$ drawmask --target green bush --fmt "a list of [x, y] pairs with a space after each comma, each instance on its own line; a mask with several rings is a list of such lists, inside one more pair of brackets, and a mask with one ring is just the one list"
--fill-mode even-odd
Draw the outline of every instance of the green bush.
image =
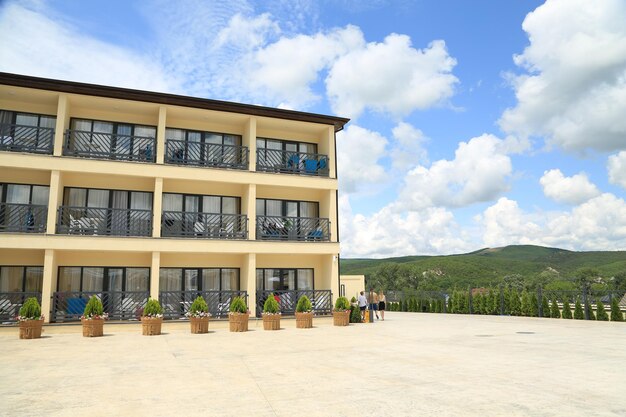
[[611, 321], [622, 322], [624, 319], [620, 309], [619, 302], [618, 298], [614, 297], [613, 297], [611, 301]]
[[231, 301], [230, 308], [231, 309], [229, 309], [231, 313], [240, 313], [244, 314], [248, 312], [246, 303], [242, 297], [236, 297]]
[[504, 302], [504, 313], [505, 315], [509, 315], [511, 314], [510, 303], [510, 290], [507, 288], [505, 288], [503, 292]]
[[263, 311], [263, 313], [274, 314], [276, 314], [280, 312], [280, 307], [278, 302], [274, 297], [273, 293], [271, 293], [266, 300], [264, 304]]
[[202, 296], [198, 296], [193, 302], [188, 312], [190, 316], [198, 317], [199, 316], [206, 316], [208, 313], [208, 306], [205, 300]]
[[587, 302], [585, 305], [585, 310], [586, 310], [588, 314], [589, 320], [596, 320], [596, 317], [593, 311], [590, 298]]
[[484, 305], [484, 299], [482, 294], [478, 293], [473, 299], [473, 304], [474, 314], [485, 314], [486, 309]]
[[490, 291], [490, 314], [495, 315], [499, 315], [500, 313], [500, 293], [499, 289], [493, 288]]
[[561, 318], [561, 313], [558, 306], [556, 299], [553, 299], [552, 302], [550, 312], [550, 317], [553, 318]]
[[609, 320], [609, 316], [605, 310], [604, 305], [600, 300], [598, 300], [597, 305], [597, 320], [600, 321], [607, 321]]
[[351, 305], [351, 310], [349, 322], [352, 323], [361, 323], [361, 313], [359, 307], [355, 305]]
[[83, 317], [88, 319], [96, 316], [100, 317], [103, 316], [103, 305], [100, 299], [96, 295], [92, 295], [86, 305], [83, 313]]
[[569, 300], [564, 300], [563, 305], [562, 318], [565, 319], [572, 319], [572, 313], [570, 305], [568, 301]]
[[509, 291], [509, 297], [510, 314], [514, 316], [518, 316], [522, 315], [522, 310], [521, 305], [520, 296], [517, 290], [513, 288]]
[[538, 299], [536, 294], [532, 293], [531, 295], [530, 293], [530, 301], [529, 316], [532, 317], [537, 317], [539, 316]]
[[[296, 312], [302, 313], [305, 312], [311, 312], [312, 310], [312, 304], [308, 297], [304, 295], [299, 298], [299, 299], [296, 306]], [[355, 299], [354, 296], [353, 299]]]
[[521, 315], [526, 316], [530, 316], [531, 314], [531, 306], [530, 295], [525, 289], [522, 291], [521, 298]]
[[163, 312], [162, 308], [158, 300], [157, 299], [149, 298], [146, 305], [143, 310], [142, 316], [147, 317], [157, 317], [162, 316], [162, 312]]
[[574, 314], [574, 319], [579, 320], [584, 320], [584, 313], [579, 299], [577, 298], [575, 305]]
[[447, 313], [453, 313], [453, 301], [452, 296], [449, 296], [448, 300], [447, 301]]
[[549, 303], [547, 298], [544, 294], [542, 297], [542, 312], [543, 316], [541, 317], [547, 318], [551, 317], [551, 315]]
[[26, 320], [41, 320], [43, 317], [41, 313], [41, 308], [38, 301], [36, 297], [29, 297], [24, 303], [19, 310], [19, 316], [21, 321]]
[[353, 296], [350, 301], [352, 303], [350, 304], [355, 303], [357, 302], [357, 298]]
[[339, 312], [344, 311], [350, 310], [350, 304], [347, 298], [345, 297], [338, 297], [336, 301], [334, 310]]

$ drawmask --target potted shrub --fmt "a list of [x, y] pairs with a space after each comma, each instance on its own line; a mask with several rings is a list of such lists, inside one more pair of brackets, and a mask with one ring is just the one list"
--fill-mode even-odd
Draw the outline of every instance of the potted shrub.
[[150, 336], [155, 335], [161, 335], [161, 330], [163, 318], [162, 309], [158, 300], [152, 298], [148, 298], [147, 304], [143, 310], [141, 318], [142, 326], [142, 334]]
[[209, 322], [209, 318], [211, 315], [208, 311], [208, 306], [206, 302], [202, 296], [198, 296], [193, 302], [189, 310], [185, 315], [190, 319], [191, 333], [194, 334], [201, 334], [208, 333]]
[[248, 310], [245, 302], [242, 297], [234, 297], [230, 305], [229, 318], [229, 327], [231, 332], [243, 332], [248, 331], [248, 319], [250, 314]]
[[275, 298], [273, 294], [271, 294], [266, 300], [264, 304], [262, 317], [264, 330], [280, 330], [280, 320], [281, 316], [280, 307], [278, 302]]
[[313, 317], [312, 304], [308, 297], [304, 295], [299, 298], [296, 307], [296, 313], [295, 311], [296, 319], [296, 328], [312, 328], [312, 321]]
[[35, 297], [29, 297], [24, 303], [20, 309], [17, 319], [19, 323], [19, 339], [31, 339], [40, 338], [41, 336], [44, 317], [41, 313], [41, 308], [38, 301]]
[[333, 312], [333, 324], [336, 326], [348, 326], [349, 322], [350, 314], [350, 303], [346, 297], [338, 297], [336, 301], [335, 306]]
[[103, 312], [103, 305], [101, 301], [97, 296], [93, 295], [86, 304], [81, 320], [83, 332], [83, 337], [96, 337], [103, 336], [103, 329], [104, 321], [108, 318], [108, 314]]

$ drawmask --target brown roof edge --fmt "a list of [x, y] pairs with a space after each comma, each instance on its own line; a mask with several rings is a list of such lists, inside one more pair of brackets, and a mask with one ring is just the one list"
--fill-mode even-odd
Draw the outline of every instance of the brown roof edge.
[[155, 92], [92, 84], [44, 78], [23, 75], [10, 73], [0, 72], [0, 84], [77, 94], [129, 100], [149, 102], [168, 105], [172, 105], [243, 114], [330, 125], [334, 125], [336, 131], [340, 131], [350, 119], [332, 116], [281, 109], [231, 102]]

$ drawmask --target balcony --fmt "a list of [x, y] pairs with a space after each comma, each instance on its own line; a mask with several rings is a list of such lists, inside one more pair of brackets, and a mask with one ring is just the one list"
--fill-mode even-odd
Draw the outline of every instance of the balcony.
[[47, 206], [43, 205], [22, 204], [10, 203], [0, 203], [0, 232], [13, 233], [45, 233], [47, 224]]
[[210, 239], [247, 239], [248, 235], [248, 220], [246, 215], [232, 214], [216, 214], [196, 212], [187, 212], [163, 211], [161, 233], [163, 237], [184, 237]]
[[314, 242], [326, 242], [330, 241], [330, 219], [322, 218], [288, 217], [282, 216], [257, 216], [256, 233], [257, 240], [301, 241]]
[[246, 170], [248, 167], [248, 159], [249, 151], [247, 147], [239, 146], [195, 142], [167, 139], [166, 146], [165, 162], [169, 164], [197, 166], [204, 167], [224, 168], [241, 169]]
[[60, 206], [58, 212], [57, 234], [84, 235], [127, 236], [152, 236], [152, 210], [130, 209], [98, 208], [65, 206]]
[[209, 312], [213, 318], [227, 318], [231, 301], [235, 297], [242, 297], [247, 302], [247, 292], [238, 290], [213, 291], [209, 290], [190, 290], [186, 291], [161, 291], [159, 294], [159, 300], [163, 309], [164, 318], [171, 319], [184, 318], [196, 297], [202, 296], [207, 303]]
[[52, 154], [53, 150], [54, 133], [54, 129], [41, 127], [12, 124], [0, 124], [0, 151], [25, 152], [43, 154]]
[[304, 295], [310, 299], [313, 307], [313, 311], [315, 315], [330, 315], [332, 311], [332, 294], [330, 290], [275, 290], [271, 291], [267, 290], [257, 290], [256, 298], [257, 312], [257, 316], [261, 318], [264, 304], [267, 298], [273, 295], [278, 296], [281, 314], [284, 315], [295, 315], [295, 308], [300, 297]]
[[0, 292], [0, 323], [11, 322], [16, 322], [19, 311], [25, 300], [31, 297], [35, 297], [41, 304], [41, 292], [30, 292], [15, 291], [11, 292]]
[[307, 153], [269, 149], [257, 149], [257, 164], [256, 171], [274, 172], [307, 175], [325, 177], [329, 177], [328, 160], [328, 156], [320, 154]]
[[95, 295], [103, 302], [103, 311], [109, 314], [109, 319], [116, 320], [139, 320], [149, 297], [149, 291], [68, 291], [53, 293], [51, 321], [55, 322], [78, 321], [82, 315], [88, 301], [91, 296]]
[[65, 136], [63, 154], [67, 156], [75, 156], [87, 158], [113, 160], [148, 162], [155, 162], [156, 138], [107, 133], [97, 133], [85, 131], [73, 130], [67, 130]]

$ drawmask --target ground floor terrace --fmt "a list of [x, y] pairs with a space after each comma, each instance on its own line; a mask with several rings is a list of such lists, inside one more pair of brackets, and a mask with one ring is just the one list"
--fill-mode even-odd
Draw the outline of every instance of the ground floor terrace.
[[281, 331], [264, 331], [261, 323], [252, 319], [249, 333], [229, 333], [226, 322], [211, 322], [208, 335], [191, 335], [188, 322], [165, 322], [162, 336], [142, 337], [139, 323], [105, 324], [105, 338], [82, 338], [80, 325], [45, 325], [42, 340], [18, 340], [16, 327], [0, 328], [0, 416], [83, 416], [87, 415], [170, 416], [174, 415], [257, 416], [482, 416], [626, 416], [626, 333], [624, 323], [555, 320], [531, 318], [388, 312], [385, 321], [334, 328], [331, 318], [315, 318], [313, 329], [295, 329], [295, 320], [281, 320]]

